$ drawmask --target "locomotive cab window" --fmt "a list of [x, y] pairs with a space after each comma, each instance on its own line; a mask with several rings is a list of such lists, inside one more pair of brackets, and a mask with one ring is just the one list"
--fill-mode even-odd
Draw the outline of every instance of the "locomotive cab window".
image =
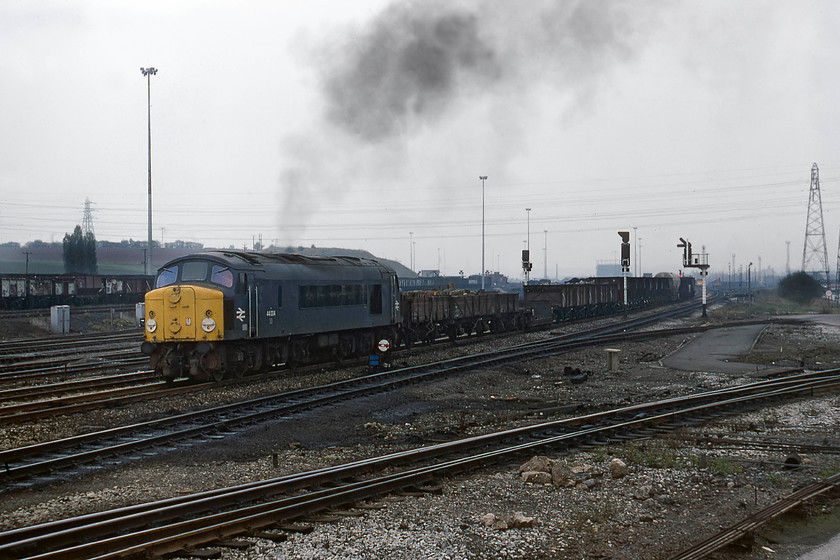
[[186, 282], [191, 281], [203, 281], [206, 279], [207, 271], [207, 263], [199, 261], [184, 262], [181, 273], [181, 280]]
[[175, 283], [177, 279], [178, 267], [174, 266], [172, 267], [162, 269], [159, 273], [155, 285], [156, 288], [164, 287]]
[[229, 267], [225, 267], [218, 265], [213, 265], [210, 280], [211, 282], [224, 287], [229, 288], [233, 287], [234, 277], [232, 272]]

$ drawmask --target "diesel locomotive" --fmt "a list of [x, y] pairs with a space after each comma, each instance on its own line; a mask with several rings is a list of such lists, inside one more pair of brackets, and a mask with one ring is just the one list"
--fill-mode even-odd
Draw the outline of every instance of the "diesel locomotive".
[[169, 262], [158, 271], [154, 288], [145, 297], [145, 339], [141, 350], [150, 356], [152, 367], [167, 379], [188, 376], [195, 379], [222, 379], [227, 374], [238, 376], [278, 363], [304, 363], [318, 360], [321, 356], [341, 358], [368, 352], [381, 337], [394, 341], [399, 317], [399, 295], [396, 272], [374, 260], [352, 257], [319, 257], [284, 254], [226, 251], [213, 251], [183, 257]]
[[151, 366], [167, 380], [186, 376], [198, 380], [241, 376], [277, 364], [306, 364], [369, 355], [383, 338], [394, 347], [430, 341], [435, 338], [522, 328], [526, 322], [516, 294], [453, 292], [400, 292], [396, 271], [373, 259], [344, 256], [324, 257], [289, 254], [224, 251], [211, 251], [178, 258], [164, 265], [158, 272], [153, 289], [146, 293], [143, 352], [151, 357]]

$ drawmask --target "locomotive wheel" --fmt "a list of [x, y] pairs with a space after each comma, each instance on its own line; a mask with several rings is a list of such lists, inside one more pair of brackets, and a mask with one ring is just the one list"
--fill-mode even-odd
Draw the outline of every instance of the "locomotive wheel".
[[356, 348], [355, 339], [350, 335], [343, 335], [339, 337], [339, 342], [335, 350], [335, 358], [339, 361], [352, 357], [356, 352]]

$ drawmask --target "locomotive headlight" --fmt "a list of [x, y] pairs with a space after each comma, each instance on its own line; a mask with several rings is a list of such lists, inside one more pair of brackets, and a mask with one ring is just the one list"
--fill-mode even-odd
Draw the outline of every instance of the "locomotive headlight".
[[156, 320], [152, 318], [150, 313], [150, 317], [146, 322], [146, 328], [149, 333], [153, 333], [157, 330], [157, 325]]
[[216, 328], [216, 324], [215, 320], [210, 317], [208, 317], [202, 320], [201, 326], [204, 331], [208, 333], [212, 332]]

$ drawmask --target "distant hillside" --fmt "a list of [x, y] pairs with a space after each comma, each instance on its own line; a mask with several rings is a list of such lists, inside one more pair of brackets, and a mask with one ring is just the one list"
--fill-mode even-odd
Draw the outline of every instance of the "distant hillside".
[[[63, 250], [60, 243], [20, 247], [0, 246], [0, 273], [26, 273], [26, 256], [23, 251], [29, 251], [29, 274], [59, 274], [64, 272], [63, 261]], [[144, 250], [135, 246], [111, 245], [97, 248], [98, 271], [102, 274], [144, 274], [143, 262], [145, 257]], [[282, 249], [271, 247], [266, 252], [283, 252], [307, 255], [328, 256], [351, 256], [376, 259], [391, 267], [403, 278], [417, 275], [398, 262], [379, 258], [364, 250], [333, 248], [314, 248], [290, 247]], [[156, 269], [172, 259], [197, 252], [217, 249], [206, 248], [201, 250], [191, 249], [158, 248], [153, 251], [153, 264]]]

